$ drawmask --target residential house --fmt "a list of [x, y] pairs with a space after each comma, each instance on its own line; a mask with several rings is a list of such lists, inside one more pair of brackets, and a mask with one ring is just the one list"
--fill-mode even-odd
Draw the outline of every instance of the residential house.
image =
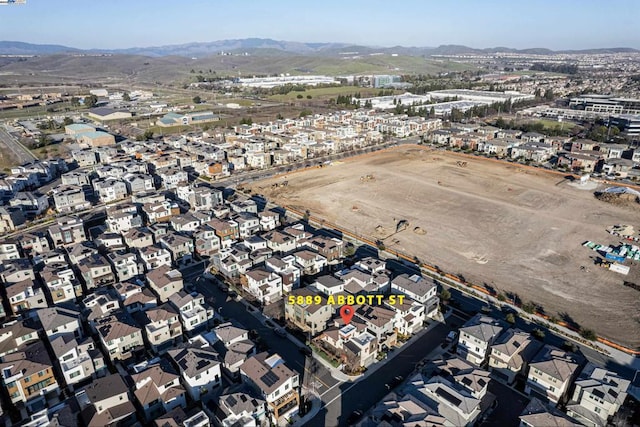
[[83, 335], [83, 331], [80, 320], [80, 314], [78, 311], [58, 306], [55, 307], [43, 308], [37, 311], [37, 315], [46, 335], [50, 342], [59, 336], [65, 334], [71, 334], [77, 338], [81, 338]]
[[214, 311], [205, 301], [205, 297], [196, 292], [190, 294], [181, 290], [169, 296], [169, 301], [180, 314], [180, 319], [182, 323], [185, 333], [193, 335], [198, 331], [206, 328], [213, 319]]
[[214, 388], [222, 385], [221, 367], [218, 354], [207, 344], [201, 342], [197, 342], [183, 348], [178, 348], [170, 349], [168, 353], [179, 371], [185, 386], [190, 397], [195, 401], [201, 401], [205, 395], [213, 393]]
[[505, 329], [504, 325], [500, 322], [490, 317], [478, 314], [465, 323], [462, 328], [459, 329], [459, 333], [457, 349], [457, 354], [468, 361], [477, 365], [482, 365], [487, 358], [490, 351], [490, 347]]
[[154, 245], [141, 248], [139, 248], [138, 253], [141, 259], [144, 264], [147, 271], [151, 271], [159, 268], [162, 266], [166, 266], [171, 267], [172, 263], [171, 258], [171, 253], [165, 248]]
[[105, 179], [94, 180], [92, 183], [95, 194], [97, 194], [101, 202], [108, 203], [126, 198], [128, 193], [126, 183], [119, 179], [107, 178]]
[[47, 196], [37, 192], [18, 192], [9, 202], [10, 206], [19, 208], [23, 211], [24, 217], [32, 219], [48, 210], [49, 204]]
[[27, 412], [32, 414], [47, 406], [47, 402], [58, 397], [60, 391], [59, 386], [54, 374], [53, 364], [43, 343], [40, 341], [27, 345], [23, 350], [3, 356], [0, 371], [6, 392], [12, 404], [26, 408]]
[[142, 193], [155, 190], [154, 180], [152, 176], [148, 174], [136, 172], [134, 173], [126, 173], [122, 178], [127, 188], [127, 192], [130, 194], [135, 194]]
[[529, 369], [525, 386], [525, 393], [545, 401], [558, 403], [564, 400], [574, 379], [577, 375], [580, 364], [576, 356], [556, 348], [549, 345], [545, 345], [529, 364]]
[[299, 242], [299, 246], [309, 248], [326, 258], [328, 263], [332, 263], [340, 261], [343, 257], [344, 242], [342, 240], [335, 238], [330, 238], [319, 235], [317, 236], [312, 236], [311, 238], [305, 239]]
[[13, 314], [18, 314], [33, 309], [47, 307], [46, 297], [40, 284], [31, 279], [26, 279], [19, 282], [8, 285], [5, 285], [5, 291]]
[[472, 427], [481, 416], [483, 412], [482, 400], [474, 397], [464, 388], [454, 382], [439, 376], [434, 376], [425, 382], [421, 375], [417, 375], [411, 379], [408, 387], [411, 395], [415, 396], [418, 400], [426, 404], [433, 409], [445, 419], [444, 426]]
[[281, 225], [280, 216], [277, 212], [270, 210], [266, 210], [258, 213], [260, 231], [270, 231], [274, 230]]
[[331, 275], [322, 275], [317, 277], [313, 283], [308, 287], [316, 290], [321, 293], [328, 296], [333, 295], [340, 294], [344, 292], [344, 281]]
[[178, 374], [168, 362], [161, 360], [161, 362], [153, 365], [141, 372], [132, 375], [132, 379], [135, 384], [135, 389], [133, 393], [143, 411], [145, 419], [150, 422], [163, 414], [172, 410], [177, 407], [186, 408], [186, 392], [180, 383]]
[[114, 233], [122, 234], [127, 232], [132, 229], [133, 229], [143, 226], [143, 220], [141, 216], [138, 212], [138, 209], [136, 205], [126, 203], [113, 206], [107, 207], [107, 216], [106, 223], [109, 230]]
[[57, 219], [56, 224], [50, 225], [48, 231], [55, 248], [56, 247], [64, 247], [83, 242], [87, 240], [82, 219], [71, 217], [62, 217]]
[[[323, 297], [313, 290], [309, 288], [300, 288], [292, 291], [287, 299], [296, 298], [306, 302], [302, 304], [289, 304], [288, 300], [285, 303], [285, 319], [296, 327], [300, 329], [304, 332], [308, 332], [313, 336], [325, 330], [335, 311], [335, 307], [327, 303], [327, 299]], [[307, 298], [312, 298], [313, 304], [306, 304]], [[321, 304], [315, 303], [316, 297], [320, 298]]]
[[266, 270], [277, 273], [282, 279], [283, 291], [285, 294], [290, 292], [300, 286], [301, 271], [295, 262], [295, 257], [290, 255], [283, 257], [275, 256], [267, 258], [264, 262], [264, 266]]
[[137, 422], [136, 411], [129, 393], [129, 388], [119, 374], [106, 375], [107, 376], [95, 379], [91, 384], [84, 389], [80, 396], [76, 395], [82, 409], [80, 415], [81, 422], [88, 427], [110, 427], [134, 425]]
[[224, 323], [215, 328], [212, 332], [205, 335], [205, 338], [214, 345], [215, 350], [219, 353], [223, 367], [230, 377], [234, 379], [239, 379], [240, 375], [239, 368], [247, 359], [255, 354], [255, 346], [253, 342], [248, 339], [248, 331], [235, 326], [230, 323]]
[[517, 376], [522, 376], [526, 375], [529, 363], [539, 351], [543, 344], [539, 341], [535, 340], [530, 334], [516, 329], [508, 329], [495, 340], [491, 347], [491, 351], [489, 357], [489, 366], [494, 377], [499, 380], [511, 385], [515, 382]]
[[379, 351], [385, 351], [391, 348], [396, 344], [397, 338], [394, 321], [396, 315], [394, 311], [383, 306], [378, 306], [363, 305], [354, 307], [355, 312], [354, 316], [361, 320], [365, 324], [368, 331], [376, 337]]
[[280, 299], [283, 294], [282, 283], [282, 279], [278, 274], [259, 268], [248, 271], [241, 279], [243, 286], [249, 293], [257, 298], [262, 304], [267, 305]]
[[409, 299], [405, 299], [401, 304], [399, 301], [394, 304], [388, 304], [385, 306], [391, 309], [395, 312], [394, 324], [397, 333], [405, 336], [409, 336], [414, 334], [421, 330], [427, 318], [424, 305], [416, 301]]
[[29, 257], [48, 252], [51, 248], [49, 241], [46, 236], [43, 232], [30, 232], [28, 233], [22, 233], [17, 239], [23, 252], [25, 256]]
[[7, 354], [16, 352], [22, 348], [27, 344], [39, 340], [38, 332], [40, 328], [36, 324], [32, 319], [26, 319], [22, 320], [5, 321], [0, 329], [0, 358], [4, 357]]
[[0, 277], [5, 284], [11, 284], [20, 282], [26, 280], [35, 280], [35, 274], [32, 266], [28, 259], [22, 258], [17, 258], [19, 259], [4, 260], [0, 266]]
[[327, 265], [327, 259], [321, 255], [317, 253], [313, 252], [309, 250], [300, 250], [292, 254], [295, 258], [296, 263], [302, 270], [304, 275], [314, 275], [322, 272]]
[[104, 374], [107, 370], [104, 358], [101, 351], [96, 347], [94, 341], [89, 337], [78, 339], [72, 334], [67, 333], [59, 335], [50, 341], [53, 352], [57, 360], [58, 365], [64, 379], [64, 382], [72, 391], [77, 384]]
[[[214, 410], [209, 414], [221, 427], [246, 426], [260, 426], [266, 415], [266, 401], [258, 397], [254, 397], [255, 392], [250, 394], [243, 391], [221, 395], [217, 400]], [[207, 404], [206, 411], [209, 406]]]
[[158, 296], [160, 301], [163, 303], [168, 301], [170, 296], [179, 291], [184, 289], [182, 274], [177, 269], [172, 269], [165, 265], [149, 270], [146, 276], [150, 287]]
[[410, 276], [405, 273], [398, 276], [391, 281], [391, 291], [392, 293], [405, 295], [415, 301], [419, 302], [425, 306], [425, 313], [427, 317], [432, 318], [437, 317], [439, 306], [439, 299], [437, 295], [437, 287], [433, 280], [424, 278], [415, 274]]
[[74, 272], [67, 263], [53, 263], [44, 266], [43, 270], [39, 274], [52, 299], [53, 304], [58, 304], [66, 301], [70, 301], [81, 296], [83, 292], [80, 284], [76, 279]]
[[112, 362], [128, 358], [133, 350], [139, 347], [144, 348], [143, 336], [140, 328], [134, 320], [126, 311], [119, 310], [103, 318], [99, 319], [96, 323], [97, 332], [103, 348], [110, 358]]
[[111, 266], [105, 257], [95, 252], [93, 255], [80, 261], [77, 266], [83, 280], [88, 290], [96, 287], [103, 286], [114, 283], [116, 278], [111, 268]]
[[75, 186], [61, 186], [54, 189], [54, 193], [53, 198], [55, 207], [58, 212], [74, 212], [86, 209], [91, 206], [90, 202], [86, 200], [84, 191], [81, 187]]
[[274, 230], [262, 236], [267, 241], [267, 246], [275, 252], [278, 253], [288, 253], [295, 250], [297, 247], [297, 243], [296, 238], [288, 234], [278, 230]]
[[227, 220], [213, 219], [206, 224], [215, 230], [215, 234], [219, 237], [220, 241], [220, 248], [229, 248], [236, 242], [239, 237], [239, 230], [238, 225], [235, 221], [231, 220]]
[[218, 252], [221, 245], [220, 240], [213, 228], [207, 224], [202, 224], [193, 234], [195, 242], [194, 249], [197, 255], [201, 257], [209, 257]]
[[19, 250], [19, 244], [13, 241], [4, 241], [0, 243], [0, 262], [5, 260], [9, 260], [21, 258]]
[[567, 427], [574, 427], [583, 426], [578, 421], [570, 417], [558, 409], [545, 403], [534, 397], [530, 401], [523, 411], [520, 415], [519, 420], [520, 420], [519, 427], [538, 427], [542, 426]]
[[192, 214], [188, 212], [188, 213], [175, 216], [171, 218], [170, 223], [172, 227], [175, 231], [187, 233], [191, 233], [198, 229], [202, 222]]
[[267, 404], [268, 410], [273, 416], [274, 421], [278, 422], [293, 416], [298, 413], [299, 403], [299, 396], [298, 392], [299, 382], [299, 375], [287, 367], [282, 359], [277, 353], [270, 356], [265, 352], [256, 355], [250, 358], [240, 367], [240, 371], [243, 381], [254, 389]]
[[144, 248], [150, 246], [154, 244], [153, 235], [148, 229], [141, 227], [137, 228], [133, 228], [128, 231], [123, 233], [125, 242], [130, 249], [135, 248]]
[[109, 252], [107, 257], [112, 266], [118, 281], [123, 282], [134, 278], [143, 274], [144, 270], [141, 264], [139, 264], [138, 259], [134, 253], [118, 252]]
[[575, 383], [573, 395], [567, 406], [567, 414], [586, 426], [593, 427], [607, 426], [610, 419], [614, 417], [625, 401], [631, 381], [615, 373], [588, 362]]
[[178, 205], [170, 202], [170, 201], [165, 200], [158, 202], [150, 203], [146, 203], [142, 206], [142, 210], [146, 217], [149, 224], [153, 224], [159, 222], [168, 222], [171, 218], [171, 217], [180, 213]]
[[21, 225], [25, 223], [25, 218], [21, 208], [17, 207], [8, 207], [2, 206], [0, 209], [0, 233], [4, 233], [14, 231]]
[[172, 347], [177, 343], [182, 341], [182, 327], [178, 311], [170, 303], [166, 303], [150, 309], [145, 312], [148, 322], [145, 326], [145, 336], [153, 351], [157, 353], [161, 353]]
[[168, 250], [172, 256], [172, 261], [176, 264], [181, 264], [191, 261], [194, 248], [193, 239], [174, 232], [170, 232], [159, 238], [160, 245]]

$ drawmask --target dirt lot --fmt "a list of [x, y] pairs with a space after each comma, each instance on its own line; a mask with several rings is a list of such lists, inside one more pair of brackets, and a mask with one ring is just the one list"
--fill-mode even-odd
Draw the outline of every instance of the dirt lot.
[[[564, 181], [562, 177], [485, 160], [459, 157], [455, 154], [412, 147], [400, 147], [395, 150], [352, 159], [323, 168], [310, 170], [256, 183], [253, 190], [266, 196], [275, 203], [308, 209], [312, 214], [374, 239], [383, 239], [387, 247], [401, 250], [448, 272], [461, 274], [470, 281], [479, 284], [486, 283], [501, 291], [515, 293], [523, 300], [536, 302], [549, 314], [567, 313], [576, 322], [618, 342], [635, 347], [640, 346], [640, 292], [622, 286], [622, 279], [640, 283], [639, 262], [626, 262], [633, 267], [627, 277], [595, 266], [592, 259], [598, 254], [580, 245], [588, 239], [603, 244], [616, 244], [619, 240], [605, 231], [606, 227], [615, 224], [630, 224], [640, 228], [640, 215], [631, 208], [619, 207], [596, 200], [591, 191], [578, 189]], [[409, 227], [392, 236], [399, 220], [409, 221]], [[288, 186], [272, 189], [271, 184], [288, 180]], [[457, 165], [458, 160], [468, 161], [465, 167]]]

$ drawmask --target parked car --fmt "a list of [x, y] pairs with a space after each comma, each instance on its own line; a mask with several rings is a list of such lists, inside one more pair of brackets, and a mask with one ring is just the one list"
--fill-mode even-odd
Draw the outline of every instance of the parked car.
[[275, 330], [274, 328], [274, 332], [277, 336], [281, 337], [285, 337], [287, 336], [287, 332], [282, 328], [276, 328]]
[[307, 346], [303, 346], [298, 348], [299, 351], [306, 356], [312, 356], [313, 353], [311, 349]]
[[404, 379], [404, 377], [399, 375], [395, 377], [390, 381], [391, 382], [385, 384], [385, 386], [387, 389], [391, 389], [396, 387], [401, 384]]
[[364, 413], [360, 410], [356, 410], [352, 412], [347, 419], [347, 423], [351, 425], [354, 424], [360, 420]]

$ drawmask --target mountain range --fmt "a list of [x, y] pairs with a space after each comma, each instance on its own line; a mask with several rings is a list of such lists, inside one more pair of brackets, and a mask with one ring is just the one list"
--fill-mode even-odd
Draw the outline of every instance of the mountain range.
[[71, 54], [128, 54], [155, 57], [173, 56], [194, 57], [202, 57], [214, 55], [224, 52], [237, 54], [242, 53], [265, 56], [300, 55], [325, 56], [356, 55], [365, 55], [375, 53], [397, 54], [411, 56], [510, 53], [541, 55], [576, 53], [591, 54], [640, 52], [638, 49], [617, 47], [600, 49], [574, 50], [563, 50], [555, 51], [544, 48], [516, 49], [504, 47], [500, 47], [480, 49], [459, 45], [443, 45], [436, 47], [405, 47], [401, 46], [387, 47], [364, 46], [342, 43], [307, 43], [258, 38], [225, 40], [149, 47], [135, 47], [123, 49], [81, 49], [59, 45], [41, 44], [36, 44], [14, 41], [0, 41], [0, 55], [45, 55], [66, 53]]

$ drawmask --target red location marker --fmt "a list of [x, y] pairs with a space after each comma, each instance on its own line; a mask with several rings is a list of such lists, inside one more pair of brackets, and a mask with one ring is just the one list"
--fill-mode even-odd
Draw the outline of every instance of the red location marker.
[[349, 324], [354, 314], [354, 310], [352, 306], [348, 305], [345, 305], [341, 307], [340, 311], [340, 315], [343, 320], [345, 322], [345, 326]]

